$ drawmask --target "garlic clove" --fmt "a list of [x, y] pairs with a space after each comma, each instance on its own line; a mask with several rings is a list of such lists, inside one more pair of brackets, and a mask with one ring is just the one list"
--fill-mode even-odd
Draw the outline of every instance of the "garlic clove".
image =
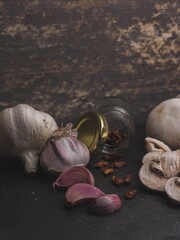
[[94, 199], [98, 198], [105, 195], [101, 190], [94, 186], [89, 184], [83, 183], [78, 183], [74, 185], [70, 186], [66, 192], [65, 197], [66, 201], [69, 205], [74, 206], [82, 204], [89, 202]]
[[93, 200], [90, 204], [90, 206], [89, 210], [94, 213], [102, 215], [109, 214], [111, 214], [120, 210], [121, 206], [121, 201], [120, 197], [116, 194], [108, 194], [106, 195]]
[[54, 189], [61, 188], [65, 189], [71, 186], [72, 185], [79, 183], [86, 183], [92, 185], [94, 185], [94, 178], [92, 174], [86, 167], [80, 166], [71, 166], [62, 172], [53, 184]]
[[145, 140], [145, 146], [147, 151], [150, 152], [164, 152], [171, 151], [171, 149], [165, 144], [161, 141], [158, 140], [154, 138], [146, 137]]

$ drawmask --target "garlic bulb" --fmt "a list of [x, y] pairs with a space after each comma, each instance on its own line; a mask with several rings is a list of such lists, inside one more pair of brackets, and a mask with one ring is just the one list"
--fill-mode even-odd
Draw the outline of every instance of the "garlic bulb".
[[180, 148], [180, 99], [178, 95], [177, 98], [169, 99], [165, 101], [164, 101], [155, 107], [150, 113], [147, 119], [146, 128], [146, 135], [149, 137], [157, 139], [161, 141], [162, 141], [173, 149], [177, 149]]
[[39, 156], [39, 154], [45, 144], [47, 140], [57, 128], [57, 125], [55, 121], [49, 114], [42, 112], [36, 110], [30, 106], [25, 104], [20, 104], [14, 107], [5, 109], [0, 113], [0, 152], [4, 154], [10, 154], [19, 156], [23, 163], [25, 168], [25, 171], [29, 174], [34, 173], [37, 171]]
[[77, 139], [77, 133], [76, 129], [71, 130], [72, 126], [72, 124], [67, 124], [65, 128], [60, 128], [56, 131], [54, 133], [48, 141], [40, 156], [40, 162], [42, 167], [49, 172], [56, 173], [60, 173], [70, 166], [86, 166], [88, 163], [90, 159], [90, 153], [88, 149], [84, 143]]

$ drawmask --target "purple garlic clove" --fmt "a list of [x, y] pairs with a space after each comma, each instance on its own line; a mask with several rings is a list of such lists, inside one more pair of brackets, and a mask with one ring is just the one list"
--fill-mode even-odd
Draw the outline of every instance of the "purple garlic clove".
[[117, 194], [107, 194], [107, 195], [99, 197], [99, 198], [93, 200], [90, 205], [90, 211], [97, 214], [103, 215], [107, 214], [111, 214], [120, 210], [121, 206], [121, 200]]
[[73, 166], [66, 169], [61, 173], [57, 179], [53, 184], [54, 189], [59, 189], [57, 188], [66, 189], [72, 185], [79, 183], [86, 183], [92, 185], [94, 185], [94, 178], [92, 174], [86, 167], [80, 166]]
[[94, 186], [86, 183], [78, 183], [69, 187], [65, 195], [66, 200], [69, 205], [74, 206], [86, 203], [92, 201], [92, 200], [100, 197], [105, 195], [105, 193], [101, 191], [101, 190]]

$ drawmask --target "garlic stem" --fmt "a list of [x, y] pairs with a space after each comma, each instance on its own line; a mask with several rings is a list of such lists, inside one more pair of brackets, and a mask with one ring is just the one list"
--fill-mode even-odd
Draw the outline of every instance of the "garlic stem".
[[25, 169], [25, 172], [30, 175], [32, 175], [36, 173], [38, 166], [39, 156], [39, 152], [37, 151], [30, 150], [28, 151], [23, 151], [19, 156], [20, 160], [21, 159]]

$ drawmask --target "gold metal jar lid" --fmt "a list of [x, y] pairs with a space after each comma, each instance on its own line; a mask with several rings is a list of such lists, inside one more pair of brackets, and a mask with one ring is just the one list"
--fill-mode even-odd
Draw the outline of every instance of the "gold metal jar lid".
[[106, 118], [102, 115], [96, 112], [90, 111], [92, 112], [88, 112], [81, 116], [76, 125], [77, 126], [75, 126], [78, 132], [78, 139], [86, 145], [90, 152], [94, 152], [96, 150], [100, 150], [105, 142], [106, 142], [108, 135], [108, 124]]

